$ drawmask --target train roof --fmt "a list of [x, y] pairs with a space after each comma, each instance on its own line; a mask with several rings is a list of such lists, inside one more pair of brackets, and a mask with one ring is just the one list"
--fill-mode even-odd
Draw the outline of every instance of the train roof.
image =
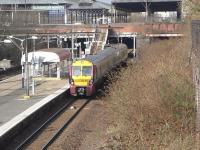
[[95, 55], [90, 55], [86, 56], [86, 57], [85, 59], [90, 61], [94, 64], [98, 63], [99, 62], [107, 57], [108, 57], [114, 53], [117, 51], [115, 50], [121, 51], [119, 50], [124, 50], [122, 49], [127, 47], [126, 46], [125, 44], [112, 44], [110, 45], [106, 45], [105, 49], [101, 51]]

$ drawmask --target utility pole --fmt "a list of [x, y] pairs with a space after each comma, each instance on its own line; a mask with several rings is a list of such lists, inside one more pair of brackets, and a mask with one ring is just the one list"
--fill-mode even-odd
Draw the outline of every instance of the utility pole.
[[38, 38], [34, 36], [32, 36], [33, 42], [33, 47], [32, 60], [32, 93], [34, 96], [35, 92], [35, 79], [34, 81], [35, 73], [35, 40]]

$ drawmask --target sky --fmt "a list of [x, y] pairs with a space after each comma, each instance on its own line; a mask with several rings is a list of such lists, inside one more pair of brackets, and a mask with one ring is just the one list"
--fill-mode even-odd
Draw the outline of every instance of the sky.
[[96, 1], [101, 1], [107, 3], [111, 3], [111, 0], [98, 0]]

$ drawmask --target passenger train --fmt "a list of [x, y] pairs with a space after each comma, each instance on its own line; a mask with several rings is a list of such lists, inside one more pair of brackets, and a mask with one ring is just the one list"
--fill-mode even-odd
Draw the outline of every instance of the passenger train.
[[94, 55], [90, 55], [83, 59], [81, 59], [74, 61], [70, 67], [69, 75], [70, 89], [70, 94], [74, 96], [90, 96], [94, 94], [103, 77], [113, 68], [115, 67], [127, 59], [128, 51], [127, 46], [124, 44], [112, 44], [114, 45], [110, 45], [106, 46], [104, 50]]

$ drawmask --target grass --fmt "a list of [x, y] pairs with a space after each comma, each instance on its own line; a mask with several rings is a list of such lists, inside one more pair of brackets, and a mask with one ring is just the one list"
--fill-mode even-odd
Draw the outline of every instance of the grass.
[[183, 149], [194, 149], [195, 141], [194, 137], [195, 121], [195, 110], [194, 89], [192, 79], [192, 71], [189, 57], [190, 55], [190, 41], [188, 37], [181, 39], [173, 39], [161, 41], [147, 46], [141, 49], [139, 53], [139, 61], [129, 66], [125, 69], [123, 69], [116, 75], [111, 75], [112, 84], [108, 86], [107, 95], [104, 100], [107, 102], [107, 106], [110, 112], [109, 116], [112, 123], [107, 130], [107, 134], [110, 140], [107, 143], [109, 149]]

